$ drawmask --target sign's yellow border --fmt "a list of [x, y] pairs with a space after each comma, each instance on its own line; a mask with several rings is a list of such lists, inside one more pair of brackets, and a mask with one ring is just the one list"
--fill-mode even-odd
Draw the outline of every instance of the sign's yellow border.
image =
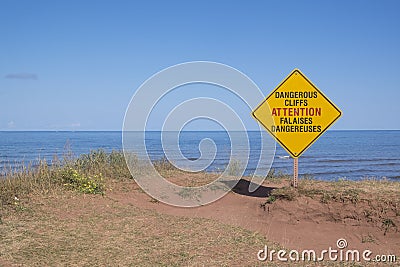
[[[274, 138], [293, 158], [296, 158], [300, 157], [302, 153], [306, 150], [325, 132], [342, 114], [341, 110], [328, 98], [303, 74], [300, 70], [296, 68], [262, 101], [251, 113], [254, 119], [260, 123]], [[267, 126], [262, 123], [255, 115], [254, 112], [262, 105], [273, 95], [274, 95], [275, 91], [279, 89], [286, 81], [288, 79], [293, 75], [297, 75], [297, 74], [301, 75], [319, 94], [320, 95], [328, 101], [338, 112], [339, 113], [337, 117], [320, 133], [301, 151], [297, 154], [294, 153], [280, 141], [274, 133], [269, 130]]]

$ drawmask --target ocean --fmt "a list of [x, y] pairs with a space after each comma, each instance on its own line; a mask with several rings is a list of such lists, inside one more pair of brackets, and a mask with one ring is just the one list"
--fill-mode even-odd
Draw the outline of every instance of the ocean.
[[[387, 179], [400, 181], [400, 131], [377, 130], [355, 131], [328, 131], [313, 144], [299, 159], [299, 176], [307, 175], [320, 180], [337, 180], [341, 178], [356, 180], [367, 178]], [[17, 167], [31, 163], [34, 167], [39, 158], [51, 162], [54, 155], [62, 157], [67, 146], [77, 156], [95, 149], [103, 149], [107, 151], [122, 150], [122, 133], [117, 131], [77, 131], [73, 132], [67, 131], [2, 131], [0, 135], [0, 169], [3, 174], [8, 167]], [[182, 132], [179, 141], [182, 155], [191, 160], [195, 160], [200, 157], [199, 142], [205, 138], [213, 140], [216, 148], [216, 153], [211, 165], [207, 167], [206, 171], [220, 171], [224, 169], [229, 161], [231, 145], [227, 132], [203, 131], [201, 132]], [[154, 160], [161, 159], [164, 155], [160, 132], [146, 132], [146, 145], [150, 158]], [[293, 160], [289, 158], [287, 152], [277, 144], [276, 151], [272, 166], [275, 171], [290, 174], [292, 173]], [[253, 173], [255, 168], [255, 160], [259, 154], [259, 132], [248, 132], [250, 145], [250, 161], [246, 168], [246, 175]]]

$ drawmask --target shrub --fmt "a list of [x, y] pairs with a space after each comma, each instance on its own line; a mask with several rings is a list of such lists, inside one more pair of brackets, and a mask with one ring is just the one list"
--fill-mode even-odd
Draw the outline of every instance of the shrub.
[[271, 195], [273, 197], [276, 199], [281, 199], [285, 200], [292, 201], [298, 196], [298, 193], [296, 189], [292, 187], [282, 187], [284, 188], [280, 188], [272, 190]]
[[102, 177], [101, 173], [97, 174], [99, 175], [86, 176], [80, 173], [76, 170], [70, 167], [67, 167], [61, 171], [61, 176], [63, 183], [63, 185], [71, 189], [77, 190], [83, 193], [88, 194], [105, 194], [105, 184]]

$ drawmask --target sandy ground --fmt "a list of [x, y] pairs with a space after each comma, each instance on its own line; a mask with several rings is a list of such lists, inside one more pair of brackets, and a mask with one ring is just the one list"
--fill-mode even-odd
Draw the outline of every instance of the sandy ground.
[[[337, 239], [346, 239], [349, 249], [370, 250], [376, 253], [400, 254], [400, 232], [395, 229], [388, 231], [385, 235], [380, 223], [364, 221], [362, 214], [364, 209], [362, 202], [356, 205], [350, 204], [334, 203], [324, 204], [319, 201], [306, 197], [300, 197], [292, 201], [280, 200], [268, 205], [264, 208], [260, 206], [271, 189], [281, 187], [283, 184], [271, 184], [261, 187], [251, 195], [247, 190], [249, 182], [241, 181], [234, 190], [221, 199], [208, 205], [194, 208], [183, 208], [175, 207], [159, 202], [150, 201], [150, 197], [138, 190], [131, 190], [127, 193], [110, 192], [107, 196], [113, 200], [143, 208], [154, 210], [158, 212], [173, 215], [192, 217], [209, 218], [228, 224], [242, 227], [249, 230], [258, 232], [265, 235], [266, 239], [278, 243], [286, 248], [299, 250], [312, 249], [319, 251], [331, 247], [335, 250]], [[132, 188], [137, 187], [133, 183]]]

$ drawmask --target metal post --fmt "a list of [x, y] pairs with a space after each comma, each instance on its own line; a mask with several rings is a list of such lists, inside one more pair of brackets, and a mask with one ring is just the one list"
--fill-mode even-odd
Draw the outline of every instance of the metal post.
[[298, 158], [294, 158], [294, 163], [293, 167], [294, 165], [293, 178], [293, 187], [297, 188], [298, 184]]

